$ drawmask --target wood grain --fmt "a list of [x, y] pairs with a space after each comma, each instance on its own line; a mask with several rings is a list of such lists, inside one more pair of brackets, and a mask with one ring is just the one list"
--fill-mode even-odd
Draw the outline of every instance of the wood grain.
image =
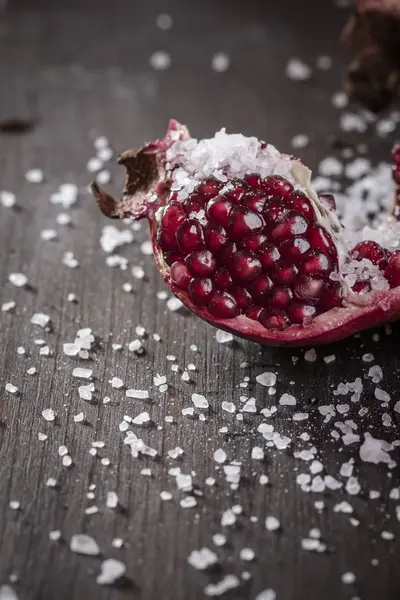
[[[222, 400], [239, 400], [242, 378], [248, 376], [259, 407], [272, 404], [265, 387], [255, 386], [255, 376], [266, 370], [278, 371], [277, 395], [290, 391], [299, 399], [297, 410], [311, 413], [307, 425], [295, 425], [290, 411], [278, 411], [273, 423], [278, 431], [309, 431], [327, 473], [337, 474], [339, 464], [356, 452], [334, 443], [318, 412], [318, 404], [328, 404], [340, 380], [352, 381], [362, 373], [361, 353], [372, 352], [385, 373], [385, 389], [397, 398], [399, 328], [376, 344], [371, 333], [319, 351], [319, 357], [334, 353], [338, 359], [330, 365], [291, 360], [303, 353], [263, 348], [241, 341], [229, 346], [215, 343], [215, 330], [186, 314], [171, 313], [155, 293], [163, 287], [152, 261], [140, 253], [139, 244], [148, 237], [145, 225], [133, 245], [120, 251], [132, 264], [144, 264], [146, 280], [133, 280], [128, 272], [106, 267], [98, 239], [105, 221], [86, 191], [71, 211], [73, 227], [61, 228], [57, 242], [42, 242], [39, 231], [54, 227], [59, 208], [49, 204], [49, 197], [63, 181], [75, 181], [83, 190], [91, 181], [84, 165], [93, 154], [92, 141], [98, 135], [107, 135], [117, 152], [161, 135], [171, 115], [188, 124], [194, 135], [207, 136], [222, 126], [266, 139], [287, 150], [294, 134], [308, 132], [312, 143], [300, 153], [305, 162], [316, 168], [318, 158], [330, 152], [327, 137], [339, 131], [331, 95], [338, 88], [346, 57], [338, 46], [338, 35], [347, 13], [315, 0], [301, 5], [287, 0], [272, 4], [254, 0], [247, 2], [129, 2], [14, 0], [1, 21], [0, 56], [0, 118], [38, 118], [38, 124], [30, 135], [0, 136], [1, 188], [16, 191], [19, 210], [0, 210], [0, 258], [1, 302], [16, 300], [16, 311], [0, 315], [0, 460], [0, 582], [5, 583], [13, 572], [19, 577], [15, 587], [20, 600], [117, 600], [128, 597], [144, 600], [195, 600], [204, 597], [203, 586], [227, 573], [252, 572], [252, 579], [226, 597], [252, 600], [266, 586], [276, 590], [278, 600], [346, 600], [351, 598], [397, 600], [400, 592], [398, 568], [399, 542], [380, 539], [382, 528], [398, 532], [392, 504], [386, 502], [390, 488], [398, 486], [398, 470], [362, 465], [363, 493], [353, 498], [336, 491], [323, 496], [328, 508], [319, 515], [313, 505], [322, 495], [301, 493], [295, 474], [308, 470], [287, 451], [269, 450], [261, 465], [250, 459], [251, 447], [262, 443], [256, 429], [260, 421], [245, 413], [243, 423], [221, 410]], [[94, 582], [101, 560], [74, 554], [68, 549], [71, 535], [84, 531], [96, 539], [104, 557], [117, 557], [128, 566], [125, 588], [102, 588]], [[185, 562], [193, 549], [212, 545], [212, 535], [221, 531], [221, 512], [235, 504], [243, 505], [238, 527], [227, 531], [228, 545], [218, 551], [224, 570], [211, 576], [196, 571]], [[133, 416], [146, 409], [157, 426], [140, 432], [145, 442], [159, 451], [160, 460], [132, 459], [117, 426], [125, 413]], [[318, 71], [310, 84], [293, 84], [283, 74], [289, 56], [299, 56], [313, 64], [318, 53], [334, 56], [333, 70]], [[195, 474], [194, 481], [203, 494], [195, 509], [181, 509], [175, 483], [167, 471], [174, 466]], [[75, 361], [62, 354], [62, 342], [72, 341], [79, 327], [91, 327], [99, 342], [89, 361]], [[230, 459], [242, 462], [242, 480], [238, 491], [230, 490], [213, 459], [213, 452], [222, 446]], [[94, 371], [95, 403], [86, 403], [77, 396], [78, 381], [72, 377], [72, 366], [89, 366]], [[396, 430], [385, 431], [371, 385], [362, 399], [372, 409], [362, 429], [394, 440]], [[212, 407], [205, 423], [181, 416], [193, 391], [206, 394]], [[312, 527], [319, 527], [330, 551], [321, 555], [304, 552], [299, 545]], [[116, 375], [129, 387], [151, 390], [151, 403], [128, 400], [107, 382]], [[174, 65], [167, 72], [155, 72], [148, 67], [148, 58], [157, 48], [170, 51]], [[146, 355], [137, 358], [125, 348], [139, 324], [147, 328]], [[192, 385], [182, 382], [179, 374], [172, 374], [165, 355], [174, 353], [181, 368], [192, 362], [197, 366]], [[391, 140], [365, 135], [373, 160], [387, 158]], [[210, 66], [212, 54], [223, 49], [231, 55], [232, 67], [225, 73], [214, 73]], [[360, 527], [350, 526], [348, 515], [333, 514], [332, 506], [342, 498], [351, 501]], [[51, 315], [52, 332], [47, 334], [29, 323], [35, 311]], [[172, 31], [162, 33], [154, 24], [158, 13], [169, 12], [175, 17]], [[10, 272], [24, 272], [33, 289], [18, 289], [7, 283]], [[26, 169], [42, 167], [46, 181], [38, 186], [24, 180]], [[152, 384], [154, 373], [168, 374], [169, 391], [161, 395]], [[268, 514], [278, 516], [283, 528], [278, 534], [265, 531], [264, 520]], [[117, 490], [122, 510], [105, 509], [106, 492]], [[63, 467], [56, 449], [65, 443], [74, 462], [70, 469]], [[61, 263], [65, 251], [73, 251], [81, 266], [74, 271]], [[249, 565], [239, 559], [240, 548], [253, 547], [257, 559]], [[40, 358], [34, 339], [44, 337], [53, 355]], [[180, 462], [169, 459], [165, 453], [178, 445], [186, 452]], [[56, 411], [56, 424], [46, 423], [40, 413], [50, 406]], [[341, 574], [353, 570], [357, 578], [355, 586], [342, 585]], [[7, 381], [19, 386], [18, 398], [3, 392]], [[106, 442], [95, 458], [88, 453], [94, 440]], [[63, 533], [61, 542], [49, 542], [48, 531], [58, 529]], [[365, 491], [380, 489], [382, 500], [369, 501]], [[123, 174], [112, 166], [114, 187], [119, 188]], [[83, 410], [87, 424], [75, 424], [71, 416]], [[114, 537], [124, 538], [124, 549], [116, 550], [110, 544]], [[161, 501], [160, 490], [172, 491], [173, 502]], [[84, 509], [97, 503], [100, 514], [84, 515]], [[44, 485], [48, 477], [55, 477], [59, 484], [55, 490]], [[270, 486], [257, 484], [261, 472], [269, 475]], [[127, 295], [121, 285], [132, 280], [134, 292]], [[216, 476], [217, 484], [210, 488], [203, 483], [208, 476]], [[96, 485], [94, 502], [86, 497], [90, 484]], [[68, 292], [78, 295], [79, 305], [67, 302]], [[111, 342], [124, 344], [123, 352], [112, 352]], [[11, 499], [22, 503], [19, 512], [8, 507]], [[39, 369], [35, 377], [25, 374], [30, 365]], [[103, 467], [98, 457], [109, 457], [112, 465]], [[48, 441], [38, 442], [39, 431], [48, 434]], [[17, 346], [25, 347], [27, 355], [17, 356]], [[173, 415], [175, 424], [164, 423], [164, 416]], [[148, 466], [153, 477], [139, 475]], [[153, 341], [152, 333], [159, 333], [163, 341]], [[218, 433], [226, 425], [230, 435]], [[101, 403], [108, 394], [112, 404]]]

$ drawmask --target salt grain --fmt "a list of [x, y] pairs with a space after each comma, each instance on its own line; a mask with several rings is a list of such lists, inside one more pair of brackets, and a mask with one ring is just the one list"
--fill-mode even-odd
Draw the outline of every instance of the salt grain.
[[125, 574], [126, 570], [124, 563], [115, 559], [111, 558], [103, 561], [101, 565], [101, 569], [100, 573], [96, 578], [96, 583], [100, 585], [111, 585]]
[[155, 51], [151, 56], [149, 60], [151, 67], [156, 70], [164, 70], [168, 69], [171, 65], [171, 58], [169, 54], [165, 51]]
[[44, 176], [42, 169], [34, 168], [29, 170], [25, 173], [25, 178], [28, 182], [33, 183], [39, 183], [43, 182]]
[[8, 278], [10, 282], [11, 283], [16, 287], [23, 287], [27, 285], [28, 281], [28, 280], [27, 276], [21, 273], [11, 273]]
[[16, 198], [15, 194], [9, 191], [3, 190], [4, 191], [0, 191], [0, 203], [1, 203], [3, 207], [10, 208], [14, 207], [16, 203]]
[[312, 75], [312, 69], [299, 58], [291, 58], [288, 62], [286, 66], [286, 75], [291, 79], [295, 81], [306, 81], [310, 79]]
[[214, 565], [218, 563], [218, 558], [215, 552], [206, 547], [204, 547], [199, 550], [193, 550], [189, 556], [187, 560], [190, 565], [195, 568], [199, 570], [205, 570]]
[[279, 530], [281, 526], [279, 521], [276, 517], [272, 516], [267, 516], [265, 520], [265, 526], [268, 531], [274, 531]]
[[211, 65], [213, 70], [217, 72], [222, 72], [227, 71], [230, 65], [230, 59], [228, 55], [226, 53], [222, 52], [217, 52], [212, 58], [212, 60]]
[[50, 422], [55, 420], [55, 413], [53, 409], [49, 408], [48, 409], [44, 409], [42, 412], [42, 415], [45, 420]]
[[192, 401], [195, 407], [201, 409], [205, 409], [209, 408], [209, 403], [207, 399], [202, 395], [201, 394], [193, 393], [192, 396]]

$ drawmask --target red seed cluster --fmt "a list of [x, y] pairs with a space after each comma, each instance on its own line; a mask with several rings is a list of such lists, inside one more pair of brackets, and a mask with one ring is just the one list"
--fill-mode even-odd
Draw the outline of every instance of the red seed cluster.
[[196, 305], [207, 308], [214, 317], [230, 319], [244, 314], [271, 329], [283, 329], [292, 324], [307, 324], [317, 315], [341, 303], [339, 286], [328, 278], [337, 269], [338, 261], [336, 248], [328, 232], [318, 224], [314, 208], [307, 196], [297, 191], [284, 177], [272, 176], [262, 179], [256, 175], [249, 175], [243, 180], [235, 180], [224, 186], [216, 180], [208, 180], [200, 184], [186, 200], [180, 201], [173, 193], [160, 221], [157, 240], [171, 269], [171, 278], [180, 289], [185, 290]]

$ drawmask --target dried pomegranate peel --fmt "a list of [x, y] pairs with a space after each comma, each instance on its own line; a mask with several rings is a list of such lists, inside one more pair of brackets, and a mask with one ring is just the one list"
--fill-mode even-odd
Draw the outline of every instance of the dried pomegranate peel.
[[[400, 224], [397, 219], [399, 198], [398, 190], [393, 214], [385, 217], [374, 230], [369, 227], [357, 232], [344, 229], [336, 216], [334, 198], [328, 195], [317, 196], [310, 183], [311, 171], [298, 160], [255, 138], [220, 131], [212, 138], [199, 141], [190, 137], [187, 128], [172, 119], [165, 137], [121, 155], [119, 161], [128, 170], [122, 200], [116, 201], [94, 182], [92, 190], [103, 213], [110, 218], [148, 219], [156, 264], [165, 282], [174, 294], [193, 312], [214, 326], [255, 342], [278, 346], [304, 346], [337, 341], [361, 330], [400, 318], [400, 250], [396, 250], [400, 236]], [[395, 184], [400, 184], [400, 144], [393, 151]]]

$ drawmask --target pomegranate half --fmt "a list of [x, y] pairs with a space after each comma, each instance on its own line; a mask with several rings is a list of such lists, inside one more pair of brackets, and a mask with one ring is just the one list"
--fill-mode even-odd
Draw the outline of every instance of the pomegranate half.
[[[128, 171], [122, 200], [116, 201], [94, 182], [92, 190], [103, 213], [110, 218], [148, 218], [155, 260], [162, 277], [173, 293], [192, 311], [210, 324], [247, 339], [267, 345], [302, 346], [326, 343], [344, 338], [363, 329], [397, 319], [400, 315], [400, 251], [396, 251], [400, 234], [400, 225], [394, 215], [388, 215], [370, 239], [363, 239], [363, 232], [350, 232], [343, 229], [336, 215], [334, 198], [329, 195], [317, 196], [310, 183], [311, 172], [298, 160], [255, 138], [220, 131], [212, 138], [199, 141], [190, 137], [187, 128], [172, 120], [165, 136], [137, 150], [129, 150], [118, 158]], [[400, 145], [394, 149], [394, 179], [400, 183]]]

